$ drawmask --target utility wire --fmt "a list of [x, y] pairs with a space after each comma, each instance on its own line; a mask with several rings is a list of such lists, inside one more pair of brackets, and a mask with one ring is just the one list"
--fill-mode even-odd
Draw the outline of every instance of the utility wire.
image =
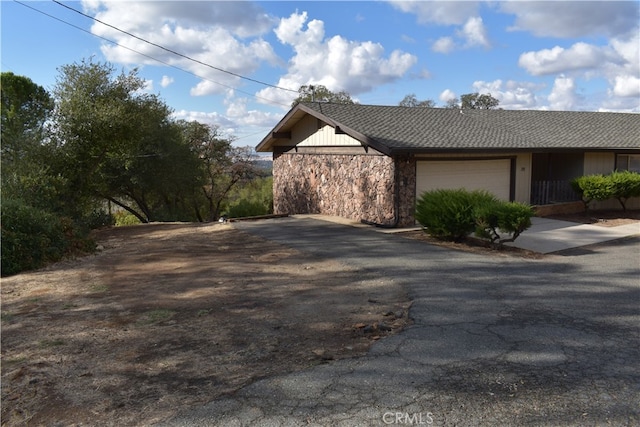
[[55, 3], [61, 6], [88, 18], [124, 34], [173, 54], [218, 71], [246, 80], [266, 86], [278, 89], [297, 93], [298, 91], [282, 87], [251, 78], [226, 70], [219, 68], [196, 59], [145, 39], [136, 35], [100, 20], [62, 3], [56, 0], [51, 0]]
[[12, 0], [16, 3], [56, 20], [84, 32], [92, 36], [103, 40], [120, 47], [157, 62], [167, 66], [192, 75], [196, 77], [227, 88], [265, 101], [272, 104], [280, 105], [285, 107], [289, 107], [289, 105], [285, 104], [266, 98], [247, 92], [225, 84], [215, 81], [179, 67], [133, 49], [118, 43], [102, 36], [97, 35], [81, 27], [66, 21], [43, 11], [35, 8], [17, 0]]

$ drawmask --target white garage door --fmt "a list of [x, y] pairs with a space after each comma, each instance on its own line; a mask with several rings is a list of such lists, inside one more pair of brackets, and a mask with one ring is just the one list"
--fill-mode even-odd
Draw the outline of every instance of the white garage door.
[[469, 160], [417, 161], [417, 178], [416, 193], [418, 198], [425, 191], [437, 189], [451, 189], [464, 188], [471, 191], [479, 189], [488, 191], [502, 200], [510, 201], [511, 159], [494, 159], [490, 160]]

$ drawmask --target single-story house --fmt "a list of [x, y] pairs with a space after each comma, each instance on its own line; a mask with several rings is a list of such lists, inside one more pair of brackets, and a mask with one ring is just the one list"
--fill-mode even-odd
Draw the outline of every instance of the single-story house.
[[540, 205], [579, 200], [570, 187], [570, 180], [583, 174], [604, 173], [624, 169], [640, 171], [640, 114], [591, 112], [500, 110], [474, 110], [324, 103], [300, 103], [291, 109], [255, 149], [259, 152], [273, 152], [273, 178], [274, 214], [314, 213], [338, 216], [385, 226], [413, 226], [416, 199], [425, 191], [438, 188], [484, 189], [502, 199]]

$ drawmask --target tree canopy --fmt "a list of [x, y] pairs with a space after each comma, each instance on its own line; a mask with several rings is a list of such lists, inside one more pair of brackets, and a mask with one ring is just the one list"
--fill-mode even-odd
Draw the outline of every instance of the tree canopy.
[[349, 93], [345, 92], [346, 91], [333, 92], [323, 85], [302, 85], [298, 91], [299, 95], [291, 104], [292, 107], [302, 102], [325, 102], [345, 104], [355, 104]]
[[420, 101], [417, 98], [415, 94], [408, 94], [400, 101], [398, 105], [404, 107], [415, 107], [430, 108], [434, 108], [436, 105], [435, 101], [429, 99]]
[[499, 104], [499, 100], [491, 96], [491, 94], [481, 94], [477, 93], [473, 93], [462, 95], [460, 98], [461, 105], [459, 106], [463, 109], [492, 109], [496, 108]]

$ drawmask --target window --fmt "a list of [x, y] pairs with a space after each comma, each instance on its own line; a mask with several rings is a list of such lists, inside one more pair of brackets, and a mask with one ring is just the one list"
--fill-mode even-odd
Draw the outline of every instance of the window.
[[626, 170], [640, 173], [640, 155], [618, 155], [616, 165], [618, 170]]

